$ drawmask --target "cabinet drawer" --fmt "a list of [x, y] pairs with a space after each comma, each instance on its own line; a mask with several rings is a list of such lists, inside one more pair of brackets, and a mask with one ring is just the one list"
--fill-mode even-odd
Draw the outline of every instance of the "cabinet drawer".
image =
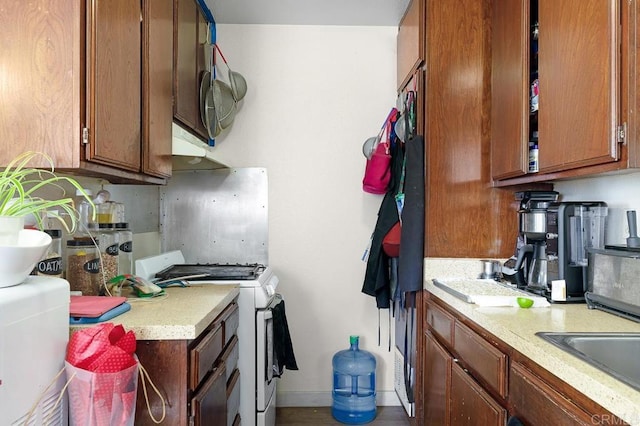
[[507, 385], [506, 381], [507, 367], [507, 356], [489, 343], [483, 338], [464, 325], [456, 321], [454, 327], [454, 351], [459, 357], [464, 366], [472, 370], [472, 375], [477, 378], [480, 378], [503, 398], [507, 397]]
[[227, 426], [232, 426], [237, 416], [239, 411], [240, 401], [240, 383], [239, 379], [240, 373], [238, 369], [234, 370], [231, 378], [227, 385], [226, 391], [227, 395]]
[[225, 345], [230, 341], [233, 336], [237, 334], [237, 330], [239, 325], [239, 309], [237, 304], [233, 303], [226, 308], [220, 316], [224, 329], [224, 343]]
[[220, 358], [224, 361], [227, 367], [227, 376], [226, 378], [228, 382], [230, 378], [237, 366], [239, 357], [239, 349], [238, 338], [234, 335], [231, 340], [231, 341], [225, 348]]
[[427, 302], [426, 317], [427, 322], [432, 331], [445, 341], [447, 345], [451, 346], [453, 343], [454, 318], [448, 313], [443, 310], [443, 309], [432, 303]]
[[588, 414], [557, 392], [550, 386], [521, 365], [514, 362], [511, 367], [509, 383], [510, 391], [509, 400], [513, 408], [511, 414], [517, 417], [525, 424], [564, 425], [592, 425], [595, 417]]
[[221, 324], [216, 324], [216, 327], [208, 332], [205, 336], [195, 347], [190, 350], [189, 357], [190, 361], [189, 378], [189, 389], [196, 389], [198, 385], [206, 375], [213, 367], [216, 361], [222, 352], [223, 346], [223, 328]]

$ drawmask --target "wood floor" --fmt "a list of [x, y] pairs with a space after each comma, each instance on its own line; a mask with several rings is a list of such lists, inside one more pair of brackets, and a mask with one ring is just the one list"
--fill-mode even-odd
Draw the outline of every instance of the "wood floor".
[[[335, 420], [331, 414], [331, 407], [276, 407], [276, 426], [286, 426], [300, 425], [309, 426], [319, 426], [340, 425], [344, 424]], [[375, 420], [367, 424], [374, 426], [406, 426], [410, 425], [408, 416], [401, 406], [378, 406]]]

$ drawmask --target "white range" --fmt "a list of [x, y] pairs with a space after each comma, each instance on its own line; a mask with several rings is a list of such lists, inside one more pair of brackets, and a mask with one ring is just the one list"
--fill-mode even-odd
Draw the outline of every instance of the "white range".
[[208, 284], [228, 284], [232, 281], [239, 283], [239, 326], [237, 334], [239, 341], [240, 399], [240, 413], [242, 424], [246, 426], [275, 426], [275, 399], [276, 381], [273, 374], [275, 358], [274, 353], [272, 308], [283, 300], [276, 292], [279, 281], [271, 267], [257, 264], [245, 265], [210, 264], [197, 264], [187, 265], [181, 251], [170, 251], [159, 255], [136, 260], [135, 265], [136, 275], [152, 280], [159, 272], [163, 279], [185, 277], [187, 283], [197, 281], [197, 285]]

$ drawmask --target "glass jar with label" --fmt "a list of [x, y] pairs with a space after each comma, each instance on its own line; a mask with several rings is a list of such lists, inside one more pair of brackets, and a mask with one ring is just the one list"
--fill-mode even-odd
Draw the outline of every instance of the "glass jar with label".
[[118, 262], [120, 275], [125, 274], [133, 274], [133, 251], [132, 232], [129, 228], [129, 224], [125, 222], [123, 223], [117, 223], [115, 227], [118, 234], [119, 248]]
[[66, 258], [66, 280], [69, 282], [71, 291], [79, 291], [84, 295], [99, 295], [102, 286], [101, 265], [98, 249], [92, 240], [88, 238], [86, 239], [73, 239], [67, 241]]
[[48, 229], [43, 231], [52, 237], [52, 241], [43, 259], [36, 264], [36, 275], [42, 275], [52, 277], [62, 278], [64, 270], [62, 259], [62, 231], [59, 229]]
[[102, 260], [102, 266], [105, 282], [120, 274], [118, 266], [119, 246], [118, 234], [115, 230], [114, 224], [110, 223], [98, 223], [98, 236], [99, 244]]

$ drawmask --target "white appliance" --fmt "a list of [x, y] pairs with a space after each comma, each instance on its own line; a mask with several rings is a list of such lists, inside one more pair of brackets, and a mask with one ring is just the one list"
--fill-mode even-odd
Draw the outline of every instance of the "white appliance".
[[[239, 346], [239, 354], [238, 367], [240, 371], [240, 414], [242, 426], [275, 426], [276, 392], [276, 381], [273, 375], [274, 350], [273, 339], [273, 324], [271, 310], [281, 299], [275, 295], [279, 280], [270, 266], [257, 265], [255, 276], [231, 279], [206, 278], [196, 281], [185, 280], [196, 285], [239, 283], [239, 325], [237, 333]], [[192, 266], [199, 272], [211, 266], [225, 267], [230, 265], [185, 265], [185, 260], [181, 251], [173, 251], [135, 261], [136, 275], [152, 280], [156, 273], [175, 265]], [[191, 272], [184, 275], [193, 275]], [[187, 267], [184, 271], [191, 270]]]
[[66, 396], [56, 405], [66, 380], [63, 368], [69, 334], [69, 315], [70, 293], [68, 282], [62, 279], [37, 276], [31, 276], [23, 283], [15, 286], [0, 288], [0, 425], [45, 425], [55, 426], [68, 424], [68, 408]]

